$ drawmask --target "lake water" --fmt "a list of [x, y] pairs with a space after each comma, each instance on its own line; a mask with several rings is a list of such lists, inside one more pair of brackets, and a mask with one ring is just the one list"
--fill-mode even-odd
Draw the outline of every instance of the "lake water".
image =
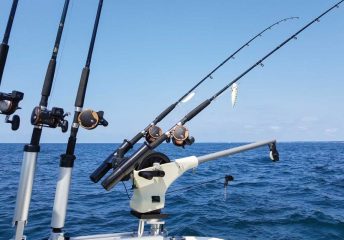
[[[166, 228], [170, 235], [187, 235], [210, 236], [229, 239], [344, 239], [344, 142], [298, 142], [296, 143], [278, 143], [280, 162], [273, 162], [269, 159], [267, 147], [261, 148], [203, 164], [195, 172], [189, 171], [171, 187], [166, 199], [166, 207], [163, 212], [170, 214], [166, 221]], [[138, 220], [130, 214], [128, 198], [121, 183], [109, 192], [105, 191], [100, 184], [94, 184], [89, 179], [90, 174], [118, 144], [78, 144], [76, 151], [77, 159], [74, 166], [71, 190], [65, 230], [73, 236], [101, 233], [137, 231]], [[29, 239], [42, 239], [49, 236], [51, 214], [59, 166], [59, 155], [65, 151], [65, 144], [42, 144], [37, 166], [28, 223], [25, 232]], [[12, 221], [22, 156], [23, 144], [0, 144], [0, 239], [9, 239], [13, 234]], [[172, 145], [163, 144], [159, 149], [172, 159], [192, 155], [197, 156], [229, 148], [241, 144], [205, 143], [198, 143], [184, 149], [178, 149]], [[223, 178], [226, 174], [234, 177], [227, 190], [227, 198], [224, 197]], [[196, 184], [220, 178], [220, 180], [201, 185]], [[184, 191], [172, 191], [180, 188], [194, 186]], [[127, 186], [130, 190], [131, 184], [126, 181]]]

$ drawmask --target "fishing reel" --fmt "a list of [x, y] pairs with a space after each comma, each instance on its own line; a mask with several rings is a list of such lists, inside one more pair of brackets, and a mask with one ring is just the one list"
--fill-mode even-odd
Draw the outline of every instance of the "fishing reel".
[[86, 109], [81, 112], [78, 117], [78, 122], [80, 126], [88, 130], [90, 130], [94, 129], [99, 125], [101, 125], [105, 127], [108, 126], [108, 122], [104, 119], [104, 113], [105, 112], [101, 111], [96, 112], [90, 109]]
[[[172, 139], [173, 144], [179, 147], [185, 147], [185, 145], [192, 145], [195, 141], [194, 137], [189, 136], [189, 132], [187, 128], [181, 125], [177, 125], [172, 131], [171, 138], [165, 140], [169, 143]], [[146, 142], [151, 143], [158, 139], [163, 133], [160, 127], [156, 126], [157, 125], [152, 125], [148, 130], [145, 136]]]
[[151, 125], [147, 132], [146, 133], [145, 138], [148, 143], [151, 143], [158, 139], [163, 133], [161, 128], [155, 125]]
[[33, 111], [31, 117], [31, 124], [36, 125], [42, 125], [43, 127], [47, 127], [52, 128], [61, 127], [62, 132], [65, 133], [68, 129], [68, 121], [64, 119], [65, 117], [69, 115], [69, 113], [64, 113], [64, 111], [62, 108], [54, 107], [50, 110], [42, 108], [38, 106], [33, 109]]
[[6, 115], [6, 117], [5, 122], [11, 124], [11, 129], [14, 131], [18, 129], [20, 124], [20, 118], [18, 115], [14, 115], [10, 120], [10, 115], [14, 113], [17, 109], [21, 109], [18, 107], [19, 103], [23, 98], [24, 97], [24, 93], [17, 91], [12, 91], [12, 93], [8, 93], [8, 94], [0, 92], [0, 113]]
[[185, 145], [192, 145], [195, 141], [194, 137], [190, 136], [189, 135], [189, 131], [186, 127], [181, 125], [176, 125], [172, 131], [172, 135], [171, 137], [173, 144], [179, 147], [185, 147]]

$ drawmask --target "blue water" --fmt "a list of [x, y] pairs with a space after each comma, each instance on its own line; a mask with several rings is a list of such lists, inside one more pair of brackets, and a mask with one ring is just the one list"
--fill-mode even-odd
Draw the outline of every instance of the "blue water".
[[[183, 191], [174, 192], [167, 195], [167, 205], [164, 212], [171, 215], [166, 221], [166, 227], [170, 235], [189, 235], [210, 236], [231, 239], [344, 239], [344, 142], [330, 142], [316, 143], [307, 142], [303, 143], [278, 143], [281, 160], [275, 164], [268, 159], [268, 151], [265, 147], [207, 163], [198, 167], [195, 172], [188, 172], [172, 186], [171, 191], [209, 180], [224, 177], [227, 173], [233, 176], [234, 180], [227, 189], [227, 199], [224, 198], [223, 180], [221, 180]], [[129, 214], [128, 198], [121, 183], [108, 193], [100, 185], [91, 183], [88, 176], [114, 148], [114, 144], [78, 144], [76, 151], [77, 158], [74, 169], [65, 230], [73, 236], [110, 232], [132, 231], [137, 229], [137, 220]], [[42, 239], [49, 235], [51, 213], [59, 163], [59, 155], [65, 151], [65, 144], [42, 144], [38, 162], [26, 234], [31, 239]], [[13, 232], [11, 225], [22, 157], [23, 144], [1, 144], [0, 149], [0, 239], [9, 239]], [[193, 155], [200, 155], [232, 147], [239, 144], [215, 144], [197, 144], [182, 150], [166, 144], [159, 149], [172, 158]]]

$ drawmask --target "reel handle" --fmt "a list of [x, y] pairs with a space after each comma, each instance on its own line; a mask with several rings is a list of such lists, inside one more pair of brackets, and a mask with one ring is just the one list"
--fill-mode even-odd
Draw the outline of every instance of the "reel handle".
[[60, 127], [62, 132], [64, 133], [68, 131], [68, 125], [69, 125], [67, 120], [61, 120], [60, 122], [59, 120], [58, 127]]
[[10, 123], [11, 125], [11, 129], [14, 131], [18, 130], [20, 125], [20, 117], [18, 115], [14, 115], [11, 120], [9, 115], [7, 115], [5, 121], [6, 123]]
[[104, 111], [99, 111], [97, 112], [100, 119], [99, 124], [100, 125], [104, 126], [104, 127], [108, 126], [108, 121], [103, 117], [104, 115]]

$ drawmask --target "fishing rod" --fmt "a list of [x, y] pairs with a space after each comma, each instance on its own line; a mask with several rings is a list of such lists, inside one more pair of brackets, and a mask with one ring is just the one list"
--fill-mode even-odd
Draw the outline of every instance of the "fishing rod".
[[[13, 115], [12, 119], [10, 119], [10, 115], [12, 115], [17, 109], [21, 109], [18, 106], [20, 101], [24, 98], [24, 93], [14, 90], [10, 93], [6, 93], [0, 92], [0, 114], [6, 115], [5, 120], [6, 123], [10, 123], [12, 131], [18, 130], [20, 123], [20, 117], [17, 115]], [[13, 0], [11, 9], [3, 39], [2, 43], [0, 45], [0, 86], [1, 84], [2, 78], [8, 54], [9, 48], [8, 43], [15, 15], [18, 3], [18, 0]]]
[[15, 240], [21, 240], [23, 237], [24, 227], [27, 222], [29, 208], [36, 165], [38, 153], [40, 152], [40, 140], [43, 128], [44, 127], [55, 128], [59, 127], [65, 133], [68, 129], [68, 121], [64, 119], [67, 115], [62, 108], [54, 107], [50, 110], [47, 108], [48, 104], [48, 100], [50, 95], [54, 78], [56, 66], [56, 62], [65, 22], [70, 0], [65, 0], [63, 9], [60, 20], [51, 58], [48, 65], [41, 93], [41, 97], [39, 105], [33, 109], [31, 117], [31, 122], [33, 126], [33, 130], [30, 143], [25, 145], [18, 190], [16, 202], [15, 213], [13, 223], [16, 229]]
[[158, 138], [162, 134], [162, 130], [156, 125], [158, 123], [166, 117], [169, 113], [173, 111], [176, 106], [182, 102], [186, 102], [190, 100], [194, 95], [193, 91], [205, 81], [209, 78], [212, 79], [212, 75], [226, 63], [231, 59], [233, 59], [240, 51], [246, 47], [257, 38], [262, 36], [262, 34], [283, 22], [294, 19], [298, 19], [298, 17], [289, 17], [278, 21], [269, 26], [257, 34], [231, 54], [227, 58], [211, 71], [181, 97], [178, 100], [163, 111], [148, 125], [141, 131], [137, 134], [129, 141], [125, 139], [121, 145], [112, 153], [108, 156], [105, 160], [90, 176], [91, 180], [96, 183], [112, 168], [112, 164], [116, 158], [116, 163], [121, 161], [126, 153], [141, 139], [145, 137], [148, 142], [152, 142]]
[[8, 43], [15, 15], [18, 3], [18, 0], [13, 0], [12, 6], [11, 8], [9, 17], [7, 23], [6, 29], [4, 35], [3, 40], [0, 46], [0, 85], [1, 83], [1, 82], [5, 66], [7, 58], [9, 47]]
[[229, 88], [257, 66], [263, 66], [261, 63], [282, 47], [290, 41], [298, 36], [302, 32], [316, 22], [325, 15], [332, 10], [340, 5], [344, 0], [342, 0], [327, 10], [310, 22], [288, 38], [266, 55], [250, 67], [227, 85], [220, 90], [211, 97], [203, 102], [191, 111], [186, 115], [176, 124], [165, 133], [161, 135], [158, 139], [151, 143], [146, 142], [133, 154], [129, 158], [124, 160], [116, 166], [114, 166], [114, 171], [102, 182], [102, 186], [108, 191], [120, 181], [126, 177], [132, 172], [143, 159], [143, 156], [160, 145], [162, 143], [165, 141], [169, 142], [172, 138], [173, 143], [178, 146], [186, 146], [191, 139], [188, 133], [188, 130], [183, 125], [191, 120], [208, 106], [213, 101]]
[[61, 155], [60, 161], [59, 176], [56, 189], [51, 224], [52, 231], [50, 239], [62, 239], [63, 234], [62, 229], [64, 226], [66, 214], [68, 198], [71, 180], [72, 170], [76, 157], [74, 153], [76, 144], [79, 126], [83, 127], [89, 130], [93, 129], [100, 125], [107, 126], [108, 122], [103, 118], [104, 112], [102, 111], [97, 112], [87, 109], [83, 110], [84, 101], [90, 72], [90, 66], [95, 42], [100, 18], [103, 4], [103, 0], [99, 0], [98, 6], [88, 53], [86, 63], [82, 71], [78, 89], [75, 102], [75, 108], [73, 122], [70, 131], [70, 136], [68, 140], [67, 148], [65, 153]]

